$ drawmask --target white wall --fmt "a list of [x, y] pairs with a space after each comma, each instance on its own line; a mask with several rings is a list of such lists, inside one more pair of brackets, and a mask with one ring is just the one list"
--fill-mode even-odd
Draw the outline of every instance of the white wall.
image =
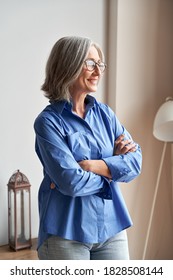
[[[105, 15], [104, 0], [89, 0], [85, 1], [77, 0], [19, 0], [0, 0], [0, 43], [1, 47], [0, 58], [0, 89], [1, 93], [0, 112], [0, 126], [1, 130], [0, 145], [0, 229], [0, 245], [8, 243], [7, 208], [7, 186], [8, 180], [14, 171], [18, 169], [26, 175], [30, 181], [31, 185], [32, 203], [32, 237], [37, 237], [38, 225], [37, 193], [42, 177], [42, 171], [40, 163], [35, 155], [34, 146], [34, 140], [33, 123], [36, 116], [48, 103], [48, 101], [40, 90], [40, 87], [43, 82], [45, 65], [48, 55], [53, 45], [60, 37], [68, 35], [86, 36], [91, 38], [98, 43], [104, 48], [105, 36]], [[101, 85], [98, 99], [103, 100], [104, 91]]]

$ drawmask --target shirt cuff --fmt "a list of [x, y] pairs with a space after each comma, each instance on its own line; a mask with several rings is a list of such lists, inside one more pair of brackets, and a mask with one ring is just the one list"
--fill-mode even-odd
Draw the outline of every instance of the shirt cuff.
[[134, 173], [129, 166], [125, 160], [124, 155], [117, 155], [119, 156], [114, 156], [107, 158], [103, 159], [104, 161], [107, 165], [111, 173], [113, 181], [124, 182], [128, 181], [134, 178]]

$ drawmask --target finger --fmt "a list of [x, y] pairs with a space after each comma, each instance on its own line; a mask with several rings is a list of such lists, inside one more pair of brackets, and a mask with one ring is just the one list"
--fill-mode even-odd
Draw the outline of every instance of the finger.
[[137, 146], [136, 145], [130, 149], [129, 152], [135, 152], [137, 150]]
[[136, 151], [136, 144], [134, 143], [132, 143], [127, 145], [121, 146], [123, 145], [119, 144], [116, 150], [116, 154], [115, 152], [116, 155], [125, 154], [129, 152]]
[[127, 152], [136, 152], [137, 149], [135, 148], [131, 149]]
[[126, 146], [122, 149], [124, 153], [132, 152], [136, 151], [137, 147], [136, 149], [136, 145], [137, 144], [133, 143], [131, 144], [130, 144]]
[[124, 146], [127, 146], [133, 143], [131, 139], [126, 139], [128, 140], [124, 140], [123, 139], [122, 144], [124, 144]]
[[125, 136], [126, 135], [122, 134], [116, 139], [115, 144], [116, 145], [122, 141], [122, 139], [123, 141]]
[[116, 145], [116, 149], [121, 150], [125, 147], [131, 145], [132, 144], [132, 140], [124, 140], [120, 142]]

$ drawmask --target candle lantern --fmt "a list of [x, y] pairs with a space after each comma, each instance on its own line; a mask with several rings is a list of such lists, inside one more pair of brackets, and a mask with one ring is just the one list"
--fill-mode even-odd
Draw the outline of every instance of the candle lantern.
[[8, 230], [9, 246], [16, 251], [20, 249], [29, 248], [32, 246], [31, 239], [31, 209], [30, 188], [31, 186], [26, 176], [18, 170], [10, 177], [7, 185], [8, 187]]

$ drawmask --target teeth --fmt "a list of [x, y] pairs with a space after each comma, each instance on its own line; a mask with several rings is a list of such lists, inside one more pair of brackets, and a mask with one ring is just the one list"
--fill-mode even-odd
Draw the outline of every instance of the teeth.
[[92, 84], [97, 85], [97, 80], [89, 80]]

